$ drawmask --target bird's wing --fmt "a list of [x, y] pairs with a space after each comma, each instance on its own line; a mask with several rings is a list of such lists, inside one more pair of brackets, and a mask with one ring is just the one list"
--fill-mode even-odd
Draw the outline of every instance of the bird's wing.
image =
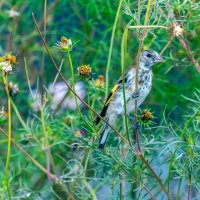
[[[115, 93], [119, 87], [120, 85], [123, 81], [122, 76], [120, 78], [115, 85], [111, 91], [108, 97], [107, 98], [107, 99], [102, 110], [100, 114], [101, 117], [104, 117], [105, 115], [110, 102], [112, 99]], [[130, 68], [126, 70], [125, 76], [124, 83], [126, 83], [128, 78], [127, 75], [128, 71], [131, 69], [133, 69], [133, 66], [130, 67]], [[97, 117], [94, 122], [96, 124], [98, 124], [100, 121], [101, 120], [100, 117]]]
[[[109, 104], [112, 99], [112, 98], [119, 86], [119, 85], [118, 81], [116, 85], [115, 83], [115, 85], [107, 98], [107, 99], [102, 110], [100, 114], [101, 117], [104, 117], [106, 113], [107, 107], [108, 109]], [[96, 124], [98, 124], [100, 121], [101, 120], [100, 117], [97, 117], [94, 122]]]

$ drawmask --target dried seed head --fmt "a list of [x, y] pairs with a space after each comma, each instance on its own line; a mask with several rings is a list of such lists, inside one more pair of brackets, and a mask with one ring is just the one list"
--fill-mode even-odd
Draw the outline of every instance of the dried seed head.
[[171, 23], [173, 24], [170, 24], [167, 30], [168, 30], [168, 33], [170, 36], [171, 37], [179, 36], [183, 34], [184, 33], [184, 29], [180, 27], [180, 26], [175, 23]]
[[0, 69], [4, 74], [8, 74], [12, 72], [13, 68], [12, 70], [12, 63], [13, 65], [16, 61], [16, 57], [10, 53], [7, 53], [5, 56], [0, 58]]
[[18, 94], [19, 92], [19, 88], [17, 84], [14, 84], [11, 82], [8, 83], [8, 88], [10, 96], [14, 96]]
[[17, 7], [14, 7], [8, 11], [7, 12], [10, 18], [14, 18], [19, 16], [20, 14], [21, 13], [17, 11]]
[[140, 117], [141, 121], [145, 122], [146, 123], [152, 120], [153, 118], [153, 114], [148, 110], [143, 110]]
[[72, 122], [72, 119], [69, 117], [68, 116], [65, 120], [65, 124], [68, 126], [70, 126]]
[[96, 79], [94, 84], [96, 87], [103, 88], [105, 83], [104, 80], [104, 76], [103, 75], [99, 75], [97, 79]]
[[16, 56], [12, 55], [11, 53], [7, 53], [4, 58], [5, 61], [11, 64], [17, 63], [16, 62]]
[[11, 64], [8, 62], [0, 62], [0, 69], [4, 74], [8, 74], [12, 72], [13, 69], [12, 68]]
[[64, 43], [68, 43], [69, 38], [68, 40], [66, 37], [62, 36], [61, 38], [61, 42]]
[[80, 76], [91, 79], [91, 70], [90, 65], [83, 65], [77, 68], [77, 69]]
[[62, 36], [61, 39], [62, 40], [56, 43], [57, 48], [61, 49], [61, 50], [66, 52], [71, 50], [72, 48], [72, 43], [71, 39], [67, 39], [66, 37]]

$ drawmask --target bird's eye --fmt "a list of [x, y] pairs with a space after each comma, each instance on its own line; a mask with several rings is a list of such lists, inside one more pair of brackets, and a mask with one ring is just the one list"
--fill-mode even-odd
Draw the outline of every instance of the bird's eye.
[[151, 57], [151, 54], [147, 54], [147, 57]]

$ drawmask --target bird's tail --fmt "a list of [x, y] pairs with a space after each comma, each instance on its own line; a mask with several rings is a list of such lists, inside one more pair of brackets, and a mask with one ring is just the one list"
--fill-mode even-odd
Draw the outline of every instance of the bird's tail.
[[[101, 132], [101, 135], [99, 141], [99, 148], [102, 149], [103, 149], [106, 143], [106, 141], [108, 137], [110, 130], [111, 129], [109, 125], [105, 123]], [[116, 115], [111, 115], [105, 119], [107, 120], [106, 121], [112, 126], [114, 123], [116, 119]]]

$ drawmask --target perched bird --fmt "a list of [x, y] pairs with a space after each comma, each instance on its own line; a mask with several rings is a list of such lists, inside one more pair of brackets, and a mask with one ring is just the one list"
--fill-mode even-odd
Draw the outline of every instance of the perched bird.
[[[125, 96], [126, 102], [126, 106], [127, 114], [134, 111], [135, 107], [135, 101], [137, 98], [137, 106], [141, 105], [149, 93], [151, 89], [152, 85], [152, 66], [157, 63], [164, 61], [158, 53], [152, 50], [144, 50], [140, 56], [138, 76], [138, 89], [137, 94], [135, 88], [136, 74], [136, 68], [133, 64], [126, 72], [124, 78]], [[108, 97], [100, 114], [100, 116], [104, 117], [107, 122], [111, 125], [113, 125], [118, 115], [124, 115], [124, 109], [123, 86], [123, 81], [121, 76], [115, 85], [112, 90]], [[106, 124], [104, 124], [101, 134], [99, 142], [99, 149], [103, 149], [110, 131], [110, 127]], [[94, 122], [95, 124], [99, 123], [101, 119], [97, 117]]]

